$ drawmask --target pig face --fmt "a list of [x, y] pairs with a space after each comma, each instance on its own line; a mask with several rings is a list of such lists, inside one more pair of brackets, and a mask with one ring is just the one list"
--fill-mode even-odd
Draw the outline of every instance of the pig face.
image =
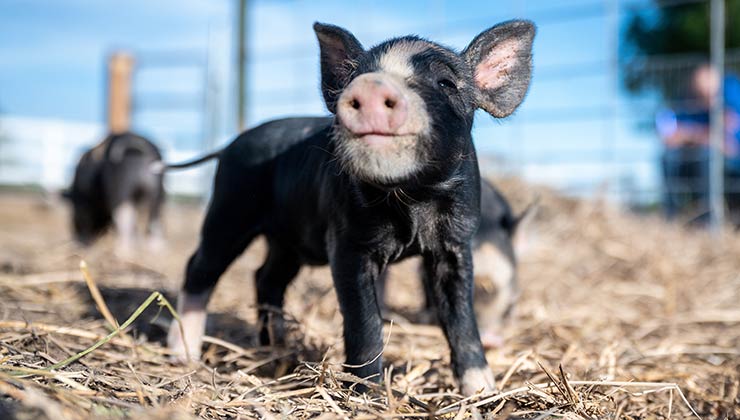
[[73, 199], [72, 208], [73, 213], [72, 222], [75, 239], [84, 246], [88, 246], [105, 233], [110, 224], [111, 220], [102, 209], [97, 208], [87, 199]]
[[413, 180], [425, 183], [439, 179], [448, 179], [462, 160], [471, 158], [470, 135], [475, 110], [480, 107], [495, 117], [504, 117], [512, 113], [526, 95], [531, 71], [531, 48], [535, 27], [528, 21], [512, 21], [500, 24], [478, 35], [463, 52], [459, 53], [435, 43], [413, 36], [391, 39], [366, 51], [350, 32], [335, 26], [316, 23], [314, 27], [321, 48], [322, 91], [328, 110], [336, 115], [333, 133], [337, 158], [344, 170], [363, 180], [382, 185], [393, 185]]
[[81, 159], [76, 170], [72, 186], [64, 193], [64, 197], [70, 202], [72, 209], [72, 228], [76, 241], [86, 246], [91, 244], [105, 233], [111, 222], [110, 211], [106, 209], [100, 183], [99, 168], [99, 162], [95, 162], [88, 151]]

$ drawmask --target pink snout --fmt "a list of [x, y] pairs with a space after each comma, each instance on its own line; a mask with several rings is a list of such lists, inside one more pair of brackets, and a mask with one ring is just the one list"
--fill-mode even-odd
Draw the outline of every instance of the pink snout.
[[345, 90], [340, 97], [337, 107], [337, 115], [341, 123], [353, 134], [357, 136], [362, 136], [370, 134], [379, 135], [390, 135], [409, 134], [398, 132], [407, 120], [408, 108], [407, 101], [398, 89], [388, 80], [383, 75], [369, 73], [357, 77]]

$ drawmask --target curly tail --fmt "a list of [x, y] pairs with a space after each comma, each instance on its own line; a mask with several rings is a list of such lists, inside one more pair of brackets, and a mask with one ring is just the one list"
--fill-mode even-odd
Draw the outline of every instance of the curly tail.
[[222, 150], [218, 150], [205, 155], [188, 161], [171, 164], [168, 164], [162, 161], [158, 161], [154, 162], [150, 165], [150, 170], [157, 174], [161, 174], [165, 172], [170, 170], [174, 170], [183, 169], [198, 165], [207, 161], [214, 159], [218, 159], [222, 152]]

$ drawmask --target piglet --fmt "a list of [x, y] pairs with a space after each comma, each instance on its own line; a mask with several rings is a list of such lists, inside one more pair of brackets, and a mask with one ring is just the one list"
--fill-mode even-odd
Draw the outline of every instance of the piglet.
[[382, 367], [383, 327], [374, 284], [389, 264], [413, 255], [422, 256], [424, 277], [449, 346], [452, 368], [464, 395], [495, 389], [494, 376], [486, 361], [473, 310], [473, 238], [480, 221], [480, 176], [471, 130], [476, 109], [482, 109], [495, 117], [506, 117], [518, 107], [527, 92], [531, 70], [531, 47], [536, 28], [528, 21], [508, 21], [482, 32], [460, 53], [436, 43], [414, 36], [396, 37], [366, 50], [351, 32], [336, 26], [317, 23], [313, 26], [320, 46], [321, 90], [331, 117], [282, 119], [268, 122], [241, 134], [220, 153], [212, 198], [202, 229], [200, 243], [187, 265], [183, 289], [178, 304], [184, 326], [184, 338], [176, 325], [170, 328], [169, 344], [175, 354], [199, 357], [204, 328], [206, 304], [220, 276], [258, 234], [266, 236], [269, 247], [267, 259], [255, 276], [261, 328], [260, 339], [264, 344], [282, 344], [285, 330], [281, 313], [286, 288], [303, 265], [330, 264], [344, 325], [344, 342], [348, 369], [357, 376], [379, 381]]

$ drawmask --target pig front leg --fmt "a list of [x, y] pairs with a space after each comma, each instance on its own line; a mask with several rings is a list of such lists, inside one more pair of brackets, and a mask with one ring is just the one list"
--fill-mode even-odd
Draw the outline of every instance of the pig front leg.
[[333, 279], [341, 312], [343, 316], [344, 336], [347, 370], [357, 376], [378, 382], [381, 378], [383, 341], [382, 332], [382, 320], [375, 291], [376, 281], [385, 268], [385, 264], [380, 264], [372, 259], [370, 255], [355, 249], [346, 243], [335, 243], [330, 254], [330, 262]]
[[462, 394], [471, 395], [479, 391], [491, 391], [495, 389], [495, 379], [487, 363], [477, 326], [473, 308], [473, 275], [471, 249], [469, 244], [449, 246], [445, 249], [423, 254], [425, 277], [432, 296], [439, 320], [449, 344], [453, 371], [459, 383]]

